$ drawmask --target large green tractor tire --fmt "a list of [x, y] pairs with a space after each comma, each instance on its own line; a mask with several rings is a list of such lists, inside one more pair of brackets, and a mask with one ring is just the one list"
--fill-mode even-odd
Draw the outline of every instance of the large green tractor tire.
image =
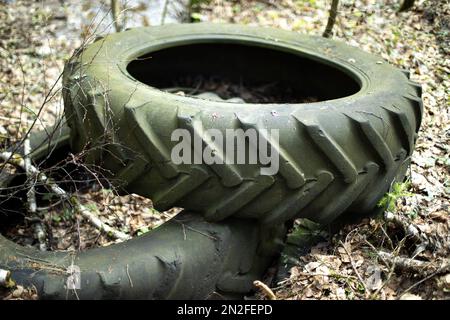
[[[105, 247], [92, 249], [82, 252], [44, 252], [18, 245], [0, 235], [0, 269], [11, 271], [11, 279], [17, 284], [36, 288], [40, 299], [217, 299], [240, 298], [252, 290], [254, 280], [261, 278], [281, 250], [285, 234], [285, 226], [275, 227], [263, 226], [247, 219], [230, 218], [220, 223], [207, 222], [200, 215], [187, 212], [182, 212], [163, 225], [143, 235], [126, 242]], [[63, 128], [54, 132], [50, 141], [44, 133], [33, 134], [31, 139], [32, 149], [31, 156], [35, 164], [68, 150], [69, 139], [68, 130]], [[4, 176], [2, 183], [13, 187], [17, 178]], [[8, 206], [8, 201], [2, 201], [2, 207]], [[80, 286], [76, 291], [69, 285]], [[0, 218], [5, 218], [0, 212]]]
[[[363, 215], [372, 212], [393, 181], [402, 179], [411, 157], [422, 117], [421, 86], [409, 80], [409, 74], [397, 69], [381, 59], [339, 42], [275, 29], [234, 25], [190, 24], [139, 28], [111, 35], [97, 41], [78, 53], [66, 66], [64, 74], [64, 94], [67, 119], [72, 131], [72, 146], [76, 151], [88, 149], [89, 159], [111, 171], [111, 179], [128, 190], [151, 198], [157, 208], [162, 210], [176, 206], [199, 212], [209, 221], [219, 221], [228, 217], [253, 218], [267, 224], [280, 223], [300, 216], [327, 225], [343, 213]], [[208, 134], [208, 129], [218, 129], [225, 137], [227, 129], [256, 129], [279, 130], [279, 143], [266, 136], [261, 137], [279, 154], [279, 172], [273, 175], [262, 175], [260, 164], [175, 164], [171, 159], [171, 150], [179, 142], [171, 140], [172, 131], [182, 128], [201, 139], [203, 146], [218, 149]], [[241, 103], [239, 99], [223, 101], [198, 96], [173, 94], [164, 89], [176, 87], [176, 80], [198, 76], [217, 77], [250, 86], [273, 84], [277, 88], [274, 98], [267, 103]], [[313, 97], [316, 102], [308, 103], [300, 97]], [[228, 155], [219, 151], [216, 156], [225, 160]], [[247, 143], [246, 150], [259, 147]]]

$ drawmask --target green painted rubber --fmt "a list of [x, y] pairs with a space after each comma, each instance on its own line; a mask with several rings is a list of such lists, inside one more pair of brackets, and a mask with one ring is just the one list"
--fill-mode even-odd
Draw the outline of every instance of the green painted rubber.
[[[81, 252], [43, 252], [30, 248], [19, 246], [0, 235], [0, 268], [11, 271], [13, 280], [18, 284], [36, 287], [40, 299], [207, 299], [238, 298], [251, 291], [254, 281], [263, 275], [281, 249], [286, 232], [284, 227], [267, 227], [247, 219], [230, 218], [220, 223], [207, 222], [199, 215], [184, 211], [166, 223], [144, 235], [123, 243]], [[49, 150], [57, 153], [69, 144], [68, 129], [63, 128], [51, 137], [50, 144], [45, 133], [31, 135], [32, 157], [35, 162], [47, 157]], [[67, 290], [68, 268], [72, 264], [80, 269], [81, 288], [77, 290]], [[6, 183], [14, 183], [10, 178]]]
[[[76, 151], [91, 146], [90, 160], [100, 163], [114, 174], [114, 178], [123, 183], [127, 190], [151, 198], [158, 210], [178, 206], [204, 214], [209, 221], [219, 221], [229, 216], [259, 219], [268, 224], [278, 223], [299, 217], [326, 224], [332, 222], [343, 213], [365, 214], [371, 212], [395, 179], [402, 179], [411, 156], [422, 116], [421, 86], [409, 80], [409, 76], [376, 57], [341, 43], [318, 37], [312, 37], [275, 29], [232, 25], [190, 24], [159, 27], [139, 28], [108, 36], [88, 46], [66, 65], [64, 76], [64, 93], [66, 114], [72, 131], [72, 146]], [[314, 103], [294, 104], [244, 104], [207, 100], [194, 97], [185, 97], [164, 92], [136, 80], [127, 72], [127, 65], [138, 57], [164, 48], [197, 43], [236, 43], [290, 52], [339, 69], [357, 81], [361, 88], [357, 93], [342, 98]], [[204, 144], [210, 143], [203, 131], [212, 128], [221, 130], [243, 128], [278, 129], [280, 133], [279, 145], [269, 141], [280, 155], [280, 172], [273, 176], [262, 176], [257, 165], [175, 165], [170, 158], [170, 150], [177, 143], [170, 140], [171, 134], [176, 128], [186, 128], [201, 136]]]

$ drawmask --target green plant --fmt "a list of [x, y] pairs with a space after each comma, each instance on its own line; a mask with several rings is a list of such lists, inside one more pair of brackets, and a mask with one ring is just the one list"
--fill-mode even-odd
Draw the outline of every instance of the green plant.
[[384, 208], [389, 211], [391, 211], [395, 209], [396, 204], [397, 200], [403, 197], [409, 197], [413, 195], [412, 193], [408, 191], [411, 185], [409, 181], [405, 181], [407, 182], [399, 183], [397, 182], [393, 184], [391, 191], [390, 191], [383, 196], [378, 203], [378, 207], [380, 207]]
[[202, 16], [199, 12], [200, 6], [203, 4], [208, 4], [212, 1], [210, 0], [191, 0], [190, 6], [189, 11], [190, 9], [190, 14], [191, 22], [201, 22], [202, 20]]
[[146, 226], [141, 228], [137, 231], [137, 235], [140, 236], [150, 231], [150, 229]]
[[191, 18], [192, 22], [201, 22], [202, 15], [200, 13], [194, 12], [192, 13], [191, 14]]
[[73, 218], [74, 214], [73, 210], [74, 209], [65, 207], [63, 210], [61, 217], [63, 221], [69, 221]]

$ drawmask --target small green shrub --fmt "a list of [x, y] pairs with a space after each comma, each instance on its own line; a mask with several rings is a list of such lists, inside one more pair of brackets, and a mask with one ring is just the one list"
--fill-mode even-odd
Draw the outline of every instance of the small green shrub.
[[393, 184], [392, 189], [391, 191], [387, 193], [382, 197], [378, 203], [378, 207], [381, 207], [388, 211], [392, 211], [395, 209], [397, 200], [403, 197], [409, 197], [413, 195], [412, 193], [408, 191], [411, 185], [409, 181], [405, 181], [407, 182], [399, 183], [397, 182]]

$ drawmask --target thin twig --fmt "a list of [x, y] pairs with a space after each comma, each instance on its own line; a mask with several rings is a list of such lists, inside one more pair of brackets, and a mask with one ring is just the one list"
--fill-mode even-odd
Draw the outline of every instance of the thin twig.
[[80, 203], [76, 197], [71, 197], [69, 202], [75, 209], [75, 211], [88, 220], [90, 224], [101, 231], [106, 233], [112, 237], [124, 241], [129, 240], [131, 237], [128, 235], [111, 227], [103, 222], [89, 209]]
[[394, 246], [392, 239], [391, 239], [383, 225], [381, 225], [380, 228], [382, 231], [382, 232], [388, 241], [389, 245], [391, 250], [394, 250], [395, 247]]
[[[47, 186], [51, 191], [62, 199], [70, 203], [74, 210], [90, 222], [95, 227], [101, 231], [105, 232], [112, 237], [124, 241], [130, 239], [130, 236], [126, 234], [114, 229], [103, 222], [87, 208], [80, 203], [76, 197], [70, 195], [50, 179], [43, 173], [38, 170], [34, 165], [30, 165], [28, 169], [29, 173], [35, 176], [37, 181]], [[25, 161], [22, 156], [8, 152], [1, 152], [0, 157], [3, 161], [8, 162], [25, 170]]]
[[339, 241], [344, 250], [349, 258], [351, 265], [355, 273], [364, 289], [365, 292], [368, 292], [367, 289], [366, 285], [362, 277], [358, 271], [354, 263], [354, 261], [350, 253], [347, 249], [345, 244], [341, 241]]
[[213, 240], [217, 241], [218, 239], [216, 237], [212, 236], [194, 228], [184, 224], [183, 222], [175, 219], [172, 220], [177, 223], [182, 225], [182, 227], [192, 231], [200, 234], [212, 240]]
[[129, 266], [127, 263], [126, 267], [126, 271], [128, 279], [129, 279], [130, 287], [133, 288], [134, 286], [132, 279], [129, 272]]
[[[371, 295], [370, 299], [376, 299], [378, 295], [383, 289], [390, 281], [395, 270], [395, 265], [391, 264], [391, 265], [389, 268], [389, 272], [386, 278], [386, 279], [380, 287]], [[364, 239], [365, 243], [369, 245], [373, 251], [373, 252], [377, 253], [378, 251], [365, 237]], [[382, 261], [387, 265], [388, 264], [386, 261]], [[396, 249], [392, 247], [392, 251]], [[401, 246], [403, 245], [403, 242], [401, 242]], [[401, 248], [400, 246], [397, 250], [397, 251]]]

